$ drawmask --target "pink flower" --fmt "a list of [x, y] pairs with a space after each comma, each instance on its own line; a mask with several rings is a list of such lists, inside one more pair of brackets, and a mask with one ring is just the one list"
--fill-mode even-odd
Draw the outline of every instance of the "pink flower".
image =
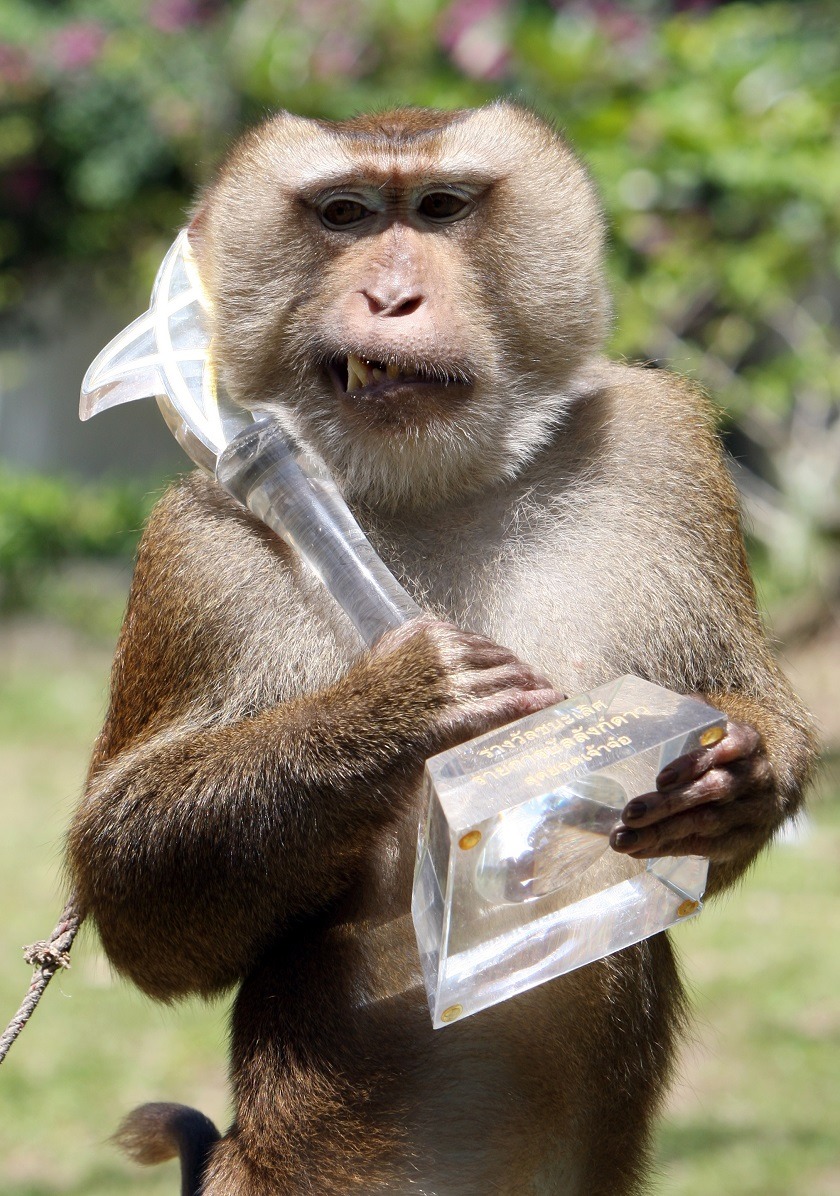
[[32, 78], [32, 68], [31, 63], [26, 53], [22, 48], [6, 43], [0, 43], [0, 82], [11, 88], [23, 87]]
[[507, 38], [507, 21], [509, 0], [454, 0], [442, 17], [439, 28], [440, 42], [455, 63], [466, 74], [474, 78], [495, 79], [504, 75], [509, 57]]
[[611, 41], [619, 44], [643, 39], [649, 32], [649, 22], [642, 16], [630, 12], [620, 3], [615, 0], [589, 0], [585, 4], [579, 0], [575, 3], [556, 5], [572, 12], [578, 12], [588, 17], [593, 17], [602, 33]]
[[354, 14], [354, 6], [342, 0], [297, 0], [292, 6], [290, 20], [304, 28], [322, 31], [332, 28], [351, 27], [358, 14]]
[[319, 41], [313, 53], [310, 65], [313, 76], [318, 79], [341, 78], [357, 78], [364, 69], [365, 46], [352, 34], [338, 29], [334, 29], [325, 34]]
[[158, 0], [150, 6], [149, 14], [149, 20], [152, 25], [161, 32], [172, 33], [202, 22], [206, 15], [205, 6], [200, 0]]
[[55, 34], [51, 46], [54, 63], [60, 70], [69, 72], [82, 70], [92, 65], [99, 57], [107, 38], [107, 33], [101, 25], [92, 21], [81, 21], [66, 25]]

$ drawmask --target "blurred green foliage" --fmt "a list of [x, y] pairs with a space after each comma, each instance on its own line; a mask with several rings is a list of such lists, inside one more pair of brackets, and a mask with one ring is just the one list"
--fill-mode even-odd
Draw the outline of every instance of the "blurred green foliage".
[[140, 483], [81, 484], [76, 481], [17, 474], [0, 468], [0, 612], [31, 605], [40, 580], [64, 561], [76, 559], [130, 561], [141, 528], [150, 511], [154, 499]]
[[518, 95], [558, 121], [586, 157], [601, 188], [611, 230], [616, 306], [613, 352], [671, 365], [708, 385], [728, 412], [731, 446], [747, 467], [741, 476], [749, 514], [771, 576], [782, 590], [811, 583], [833, 591], [840, 520], [840, 361], [837, 332], [840, 203], [840, 44], [834, 0], [743, 3], [571, 0], [273, 0], [4, 0], [0, 64], [0, 312], [18, 303], [32, 271], [67, 260], [143, 301], [163, 251], [233, 133], [277, 107], [333, 118], [392, 102], [471, 106], [503, 93]]

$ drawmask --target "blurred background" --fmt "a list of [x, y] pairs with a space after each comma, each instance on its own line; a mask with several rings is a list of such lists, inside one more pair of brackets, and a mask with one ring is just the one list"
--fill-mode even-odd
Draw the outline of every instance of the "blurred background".
[[[236, 132], [280, 106], [308, 115], [340, 117], [393, 102], [462, 107], [513, 93], [557, 120], [590, 164], [608, 211], [616, 315], [610, 352], [689, 373], [714, 395], [743, 501], [760, 598], [784, 666], [821, 721], [827, 761], [811, 813], [758, 866], [746, 885], [675, 935], [696, 1005], [695, 1027], [658, 1141], [658, 1192], [680, 1196], [827, 1196], [840, 1193], [840, 801], [838, 795], [840, 620], [840, 362], [836, 319], [840, 302], [840, 13], [834, 0], [753, 3], [563, 0], [0, 0], [0, 1024], [13, 1014], [29, 980], [19, 947], [50, 932], [62, 904], [61, 840], [104, 709], [109, 665], [141, 523], [169, 478], [187, 467], [152, 403], [117, 409], [82, 427], [76, 417], [80, 377], [99, 349], [145, 306], [156, 269], [199, 188]], [[0, 1189], [8, 1196], [174, 1193], [179, 1185], [172, 1164], [145, 1174], [121, 1162], [105, 1140], [122, 1114], [143, 1099], [179, 1099], [226, 1121], [225, 1005], [156, 1008], [111, 976], [92, 935], [85, 935], [0, 1074]]]

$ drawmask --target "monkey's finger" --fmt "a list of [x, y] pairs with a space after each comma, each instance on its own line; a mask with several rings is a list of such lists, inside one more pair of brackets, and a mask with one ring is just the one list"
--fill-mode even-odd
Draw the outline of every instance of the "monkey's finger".
[[[651, 858], [664, 855], [681, 855], [698, 854], [717, 859], [728, 858], [732, 837], [763, 838], [777, 820], [777, 812], [772, 802], [768, 802], [764, 796], [758, 796], [730, 805], [704, 805], [687, 810], [660, 824], [641, 828], [616, 827], [609, 838], [615, 850], [639, 859]], [[722, 851], [719, 839], [728, 841]]]
[[563, 700], [564, 695], [560, 693], [552, 686], [545, 687], [529, 688], [511, 691], [510, 695], [501, 695], [503, 702], [506, 698], [514, 711], [513, 718], [521, 718], [540, 711]]
[[621, 852], [635, 859], [642, 860], [665, 857], [697, 856], [706, 858], [715, 863], [741, 859], [753, 853], [755, 849], [757, 834], [755, 827], [750, 826], [728, 828], [725, 833], [713, 837], [705, 834], [689, 835], [673, 842], [663, 841], [648, 849], [640, 848]]
[[724, 738], [719, 743], [707, 748], [701, 748], [676, 759], [660, 772], [657, 778], [657, 789], [664, 790], [677, 788], [701, 776], [710, 770], [754, 755], [762, 749], [762, 741], [758, 731], [746, 724], [729, 720]]
[[451, 623], [420, 616], [406, 624], [388, 631], [381, 636], [372, 649], [373, 656], [382, 656], [405, 650], [412, 643], [426, 643], [442, 662], [447, 671], [463, 671], [472, 668], [488, 668], [514, 662], [518, 659], [513, 651], [478, 633], [467, 631]]
[[489, 641], [466, 645], [466, 651], [461, 647], [461, 658], [460, 663], [462, 668], [472, 668], [491, 669], [506, 665], [521, 663], [512, 651]]
[[517, 658], [511, 663], [486, 674], [499, 689], [508, 688], [547, 691], [554, 695], [553, 703], [564, 701], [566, 696], [556, 689], [551, 679], [542, 674], [536, 672]]
[[643, 794], [632, 799], [622, 812], [622, 820], [634, 827], [651, 825], [669, 818], [689, 808], [708, 803], [728, 804], [753, 792], [766, 790], [772, 781], [772, 768], [767, 758], [762, 755], [751, 761], [710, 770], [689, 784], [677, 788]]
[[541, 689], [507, 689], [470, 702], [468, 708], [463, 711], [463, 715], [473, 735], [481, 734], [541, 710], [563, 699], [553, 687]]
[[426, 620], [415, 620], [413, 626], [417, 627], [418, 633], [430, 635], [437, 640], [442, 651], [452, 665], [459, 667], [493, 667], [504, 664], [521, 663], [513, 650], [480, 633], [463, 629], [454, 624], [440, 621]]
[[[553, 693], [558, 693], [548, 679], [537, 674], [522, 662], [515, 658], [510, 662], [462, 673], [455, 680], [457, 688], [462, 692], [479, 696], [510, 690], [549, 690]], [[562, 694], [555, 699], [561, 702]]]
[[568, 695], [556, 689], [552, 680], [548, 677], [539, 673], [533, 673], [533, 678], [538, 688], [552, 690], [558, 695], [555, 702], [561, 702], [567, 700]]
[[531, 665], [524, 661], [512, 650], [476, 633], [463, 633], [463, 642], [466, 646], [465, 660], [470, 665], [485, 668], [492, 668], [508, 665], [513, 666], [527, 676], [540, 687], [554, 688], [552, 680], [534, 669]]
[[759, 752], [763, 747], [763, 741], [759, 732], [749, 724], [730, 720], [727, 725], [726, 733], [723, 739], [708, 749], [713, 761], [713, 767], [745, 759]]

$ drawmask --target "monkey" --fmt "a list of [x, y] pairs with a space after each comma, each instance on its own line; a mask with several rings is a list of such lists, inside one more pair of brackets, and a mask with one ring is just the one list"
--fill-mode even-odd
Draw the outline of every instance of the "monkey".
[[148, 1106], [129, 1116], [119, 1139], [142, 1162], [182, 1153], [184, 1191], [212, 1196], [395, 1194], [425, 1196], [634, 1196], [649, 1183], [652, 1136], [687, 1009], [669, 935], [662, 933], [436, 1032], [430, 1027], [409, 911], [423, 763], [430, 755], [626, 673], [702, 698], [727, 716], [724, 739], [676, 760], [623, 809], [609, 838], [614, 857], [707, 856], [712, 896], [736, 882], [798, 808], [817, 752], [812, 721], [775, 663], [757, 609], [736, 499], [707, 397], [679, 376], [608, 359], [604, 348], [612, 312], [605, 276], [605, 221], [590, 175], [562, 134], [531, 109], [504, 99], [472, 111], [401, 108], [335, 122], [280, 113], [240, 138], [199, 201], [188, 231], [202, 283], [212, 300], [213, 364], [230, 395], [246, 408], [273, 411], [302, 453], [324, 461], [380, 554], [426, 613], [363, 647], [344, 614], [290, 549], [202, 472], [177, 480], [156, 506], [142, 538], [112, 673], [109, 706], [68, 838], [68, 874], [114, 968], [159, 1002], [236, 990], [230, 1031], [234, 1120], [225, 1135], [174, 1106]]

